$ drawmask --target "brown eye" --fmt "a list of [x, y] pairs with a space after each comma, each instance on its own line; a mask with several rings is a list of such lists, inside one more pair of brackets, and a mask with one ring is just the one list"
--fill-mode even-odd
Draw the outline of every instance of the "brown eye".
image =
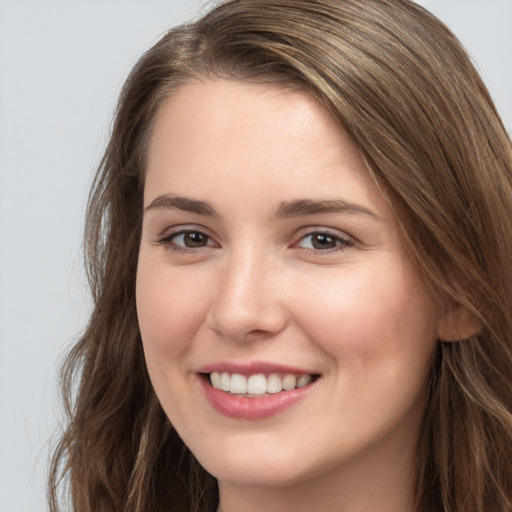
[[330, 249], [336, 247], [339, 243], [339, 238], [326, 234], [320, 233], [315, 234], [311, 235], [311, 244], [314, 249], [321, 250]]
[[198, 249], [209, 246], [214, 244], [209, 236], [199, 231], [181, 231], [167, 236], [159, 241], [169, 248], [174, 248], [177, 250]]
[[185, 247], [192, 248], [205, 247], [208, 243], [208, 237], [200, 232], [186, 232], [181, 235], [183, 240], [183, 244]]
[[303, 237], [298, 243], [297, 246], [301, 248], [320, 252], [332, 250], [342, 250], [347, 248], [353, 246], [352, 240], [344, 237], [326, 232], [313, 232]]

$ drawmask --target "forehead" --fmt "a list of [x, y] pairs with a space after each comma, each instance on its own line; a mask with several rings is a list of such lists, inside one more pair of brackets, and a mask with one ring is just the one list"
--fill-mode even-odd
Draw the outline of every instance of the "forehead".
[[366, 163], [355, 145], [327, 109], [308, 93], [271, 85], [253, 84], [218, 80], [192, 83], [183, 87], [164, 103], [156, 116], [149, 148], [145, 193], [145, 203], [159, 193], [174, 193], [208, 195], [199, 199], [208, 199], [216, 193], [235, 191], [239, 194], [264, 197], [281, 201], [307, 197], [312, 199], [347, 193], [367, 202], [384, 201], [371, 176]]
[[[310, 94], [300, 90], [287, 88], [275, 85], [222, 80], [207, 80], [187, 84], [176, 91], [162, 106], [157, 113], [154, 125], [150, 148], [150, 155], [163, 141], [166, 145], [184, 138], [205, 140], [204, 136], [208, 135], [208, 141], [217, 142], [219, 147], [225, 142], [224, 135], [229, 134], [231, 140], [245, 138], [246, 142], [255, 145], [259, 143], [270, 147], [275, 140], [275, 135], [279, 133], [281, 142], [294, 140], [299, 148], [304, 141], [310, 141], [314, 138], [326, 140], [334, 139], [333, 135], [342, 135], [341, 129], [328, 111]], [[330, 137], [326, 138], [327, 132], [331, 132]], [[347, 153], [348, 145], [344, 149]], [[357, 153], [354, 146], [353, 153]]]

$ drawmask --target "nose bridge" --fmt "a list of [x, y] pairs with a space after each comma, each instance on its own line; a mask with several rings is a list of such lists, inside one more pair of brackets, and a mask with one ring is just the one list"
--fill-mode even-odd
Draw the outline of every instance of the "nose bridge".
[[270, 335], [275, 334], [284, 327], [285, 319], [285, 312], [280, 299], [279, 287], [277, 285], [277, 270], [276, 261], [269, 252], [251, 243], [230, 252], [225, 259], [219, 280], [218, 290], [210, 314], [211, 327], [217, 332], [225, 337], [237, 340], [247, 339], [249, 334], [257, 333]]

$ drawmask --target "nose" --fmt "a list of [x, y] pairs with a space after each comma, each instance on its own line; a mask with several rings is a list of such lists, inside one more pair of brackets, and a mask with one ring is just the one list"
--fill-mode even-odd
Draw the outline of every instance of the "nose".
[[240, 254], [234, 254], [224, 262], [224, 266], [218, 276], [216, 295], [208, 315], [209, 327], [219, 335], [227, 339], [235, 341], [247, 341], [272, 337], [283, 330], [287, 322], [287, 312], [282, 299], [284, 290], [279, 275], [279, 270], [270, 255], [265, 255], [245, 252]]

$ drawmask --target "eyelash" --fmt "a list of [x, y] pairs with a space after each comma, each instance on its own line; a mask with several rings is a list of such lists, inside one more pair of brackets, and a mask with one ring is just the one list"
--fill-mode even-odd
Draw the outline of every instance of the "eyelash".
[[[300, 247], [305, 253], [313, 255], [326, 255], [347, 250], [354, 246], [354, 242], [350, 238], [341, 236], [328, 231], [317, 229], [309, 232], [298, 239], [298, 241], [293, 243], [292, 247]], [[199, 230], [191, 229], [185, 229], [170, 233], [156, 241], [173, 252], [189, 254], [198, 252], [207, 248], [216, 245], [207, 243], [212, 240], [210, 236]], [[301, 247], [298, 245], [305, 240], [315, 236], [322, 236], [334, 240], [335, 246], [325, 249]], [[173, 240], [180, 236], [184, 237], [187, 235], [199, 235], [206, 238], [207, 244], [196, 247], [187, 247], [183, 245], [177, 245]]]

